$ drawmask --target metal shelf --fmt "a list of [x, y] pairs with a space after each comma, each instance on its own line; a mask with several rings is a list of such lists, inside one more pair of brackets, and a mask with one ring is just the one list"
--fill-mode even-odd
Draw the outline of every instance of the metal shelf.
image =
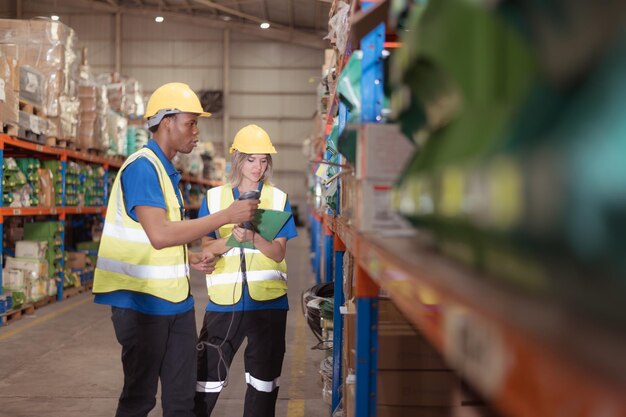
[[60, 214], [65, 211], [63, 207], [2, 207], [0, 210], [0, 216], [4, 217], [17, 216], [26, 216], [49, 215], [56, 215]]
[[539, 299], [487, 279], [435, 252], [421, 238], [378, 238], [373, 235], [354, 232], [344, 220], [328, 218], [327, 223], [346, 244], [347, 250], [353, 253], [362, 271], [386, 292], [404, 314], [434, 345], [457, 371], [462, 375], [498, 409], [508, 416], [523, 417], [555, 417], [567, 409], [567, 417], [595, 417], [602, 410], [610, 410], [610, 415], [626, 416], [626, 362], [620, 359], [626, 348], [626, 335], [603, 327], [549, 299]]

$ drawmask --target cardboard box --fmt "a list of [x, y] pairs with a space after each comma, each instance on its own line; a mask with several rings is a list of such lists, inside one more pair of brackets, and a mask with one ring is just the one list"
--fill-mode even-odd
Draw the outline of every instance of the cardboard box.
[[2, 281], [2, 287], [9, 290], [16, 289], [23, 289], [25, 285], [25, 275], [23, 270], [5, 267], [3, 270]]
[[[449, 406], [412, 406], [390, 405], [382, 405], [379, 403], [376, 408], [376, 413], [377, 417], [495, 417], [486, 407], [473, 406], [461, 406], [457, 405]], [[344, 412], [346, 417], [355, 417], [355, 379], [353, 374], [346, 379], [346, 383], [344, 385], [343, 406]]]
[[454, 391], [460, 387], [460, 379], [454, 372], [445, 370], [439, 371], [409, 370], [379, 370], [377, 380], [378, 395], [377, 400], [378, 405], [433, 407], [459, 405], [454, 403]]
[[42, 107], [44, 103], [44, 74], [31, 65], [20, 65], [19, 70], [20, 85], [19, 94], [19, 98], [37, 106]]
[[15, 253], [16, 257], [21, 257], [41, 259], [45, 257], [48, 247], [48, 241], [37, 241], [23, 240], [16, 242]]
[[410, 223], [399, 215], [391, 206], [391, 192], [394, 181], [388, 180], [358, 180], [357, 195], [355, 206], [355, 217], [352, 225], [359, 231], [364, 232], [376, 232], [381, 235], [407, 235], [415, 233]]
[[68, 259], [66, 266], [72, 269], [84, 269], [90, 262], [86, 252], [67, 252]]
[[18, 46], [15, 44], [10, 44], [0, 43], [0, 53], [6, 60], [7, 65], [10, 72], [8, 80], [4, 81], [9, 83], [4, 87], [9, 89], [16, 93], [18, 92], [20, 87], [18, 57]]
[[354, 219], [356, 214], [357, 193], [358, 183], [356, 177], [353, 173], [348, 173], [340, 176], [340, 215], [351, 223]]
[[406, 164], [413, 154], [416, 146], [400, 131], [399, 125], [393, 124], [369, 123], [360, 126], [357, 142], [356, 175], [357, 179], [380, 180], [393, 181], [397, 179]]
[[424, 337], [407, 324], [402, 328], [395, 326], [388, 326], [381, 324], [379, 327], [379, 336], [378, 341], [379, 343], [378, 370], [450, 370], [443, 357]]
[[24, 276], [26, 281], [33, 281], [42, 278], [48, 278], [48, 262], [44, 260], [25, 258], [17, 258], [6, 256], [5, 269], [18, 269], [24, 271]]
[[2, 87], [5, 81], [0, 78], [0, 122], [4, 123], [8, 123], [16, 125], [19, 120], [19, 103], [17, 95], [15, 92], [6, 86]]

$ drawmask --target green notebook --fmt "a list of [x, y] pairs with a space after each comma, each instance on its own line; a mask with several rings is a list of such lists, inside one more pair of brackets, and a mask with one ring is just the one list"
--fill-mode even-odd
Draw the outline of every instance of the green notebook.
[[[272, 241], [287, 221], [291, 215], [291, 212], [280, 211], [264, 209], [257, 209], [253, 220], [252, 221], [256, 232], [268, 241]], [[226, 246], [231, 247], [239, 247], [251, 249], [256, 249], [250, 242], [239, 243], [231, 234], [226, 243]]]

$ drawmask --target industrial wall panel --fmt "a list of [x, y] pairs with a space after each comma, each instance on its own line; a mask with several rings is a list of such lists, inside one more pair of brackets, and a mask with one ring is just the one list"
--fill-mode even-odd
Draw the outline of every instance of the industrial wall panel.
[[[304, 140], [311, 135], [313, 128], [312, 121], [299, 121], [283, 120], [280, 125], [280, 130], [279, 134], [283, 142], [297, 145], [301, 147]], [[313, 109], [309, 109], [310, 113], [309, 116], [312, 116]]]
[[291, 92], [310, 94], [316, 94], [317, 78], [313, 78], [315, 83], [308, 82], [315, 75], [319, 73], [319, 68], [312, 68], [308, 69], [294, 69], [272, 68], [265, 69], [259, 68], [251, 69], [237, 68], [231, 70], [231, 90], [239, 92], [245, 91], [250, 92], [281, 93], [293, 93]]
[[233, 68], [242, 67], [291, 68], [300, 68], [321, 67], [324, 60], [323, 51], [284, 43], [260, 42], [232, 42], [231, 63]]
[[168, 40], [166, 41], [124, 41], [122, 48], [123, 58], [123, 64], [132, 66], [189, 67], [197, 68], [202, 67], [222, 67], [222, 45], [218, 42], [211, 42], [189, 41]]
[[274, 162], [274, 169], [278, 171], [283, 170], [293, 172], [297, 171], [302, 170], [305, 165], [307, 161], [303, 154], [301, 149], [288, 147], [279, 147], [277, 156]]
[[146, 94], [150, 93], [160, 86], [166, 83], [176, 81], [189, 84], [191, 88], [197, 91], [201, 89], [215, 89], [222, 90], [221, 69], [185, 68], [175, 68], [164, 66], [163, 68], [153, 67], [149, 68], [143, 67], [130, 67], [124, 66], [124, 74], [141, 81]]
[[204, 118], [199, 118], [198, 122], [198, 126], [200, 131], [200, 141], [205, 142], [222, 143], [222, 120], [219, 116], [217, 117]]
[[87, 58], [88, 62], [93, 68], [103, 66], [103, 67], [112, 68], [114, 67], [115, 53], [115, 47], [110, 41], [102, 40], [92, 40], [79, 38], [79, 46], [87, 48]]
[[223, 46], [221, 41], [209, 42], [203, 40], [201, 41], [177, 41], [174, 51], [174, 64], [177, 65], [195, 67], [201, 66], [223, 68]]
[[145, 66], [152, 67], [157, 66], [166, 67], [170, 67], [174, 60], [174, 49], [177, 43], [170, 41], [133, 41], [125, 39], [122, 45], [122, 61], [124, 67], [133, 66]]
[[180, 21], [179, 19], [170, 19], [161, 24], [154, 22], [154, 16], [148, 17], [125, 15], [123, 17], [123, 28], [124, 38], [128, 40], [153, 40], [157, 39], [164, 40], [169, 40], [173, 39], [182, 40], [203, 40], [209, 42], [221, 42], [222, 36], [222, 31], [218, 29], [210, 29], [192, 23]]
[[79, 36], [79, 41], [95, 40], [102, 41], [107, 41], [113, 45], [114, 44], [115, 28], [115, 19], [113, 15], [109, 14], [97, 14], [95, 15], [83, 15], [75, 16], [71, 15], [66, 19], [62, 19], [63, 22], [74, 29]]
[[315, 109], [317, 97], [313, 95], [299, 96], [263, 95], [254, 95], [232, 94], [230, 100], [231, 116], [235, 117], [256, 118], [270, 118], [297, 119], [306, 120], [311, 117], [312, 109]]
[[[272, 178], [272, 182], [281, 189], [287, 193], [292, 206], [297, 205], [302, 211], [306, 202], [307, 194], [306, 176], [304, 174], [300, 175], [294, 175], [291, 173], [285, 173], [275, 172]], [[302, 217], [303, 212], [299, 211], [299, 212]]]

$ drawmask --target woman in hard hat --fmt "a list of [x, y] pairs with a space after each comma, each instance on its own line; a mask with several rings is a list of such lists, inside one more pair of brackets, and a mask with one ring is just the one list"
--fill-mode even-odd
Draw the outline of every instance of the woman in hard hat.
[[196, 327], [193, 298], [190, 291], [188, 264], [206, 273], [213, 269], [214, 261], [211, 257], [188, 253], [187, 244], [227, 223], [251, 220], [256, 208], [255, 201], [239, 201], [224, 209], [224, 214], [192, 220], [183, 220], [183, 201], [178, 185], [181, 176], [170, 160], [179, 152], [190, 153], [198, 141], [197, 118], [206, 115], [196, 94], [184, 83], [169, 83], [157, 88], [150, 98], [145, 115], [152, 137], [148, 144], [127, 158], [113, 184], [99, 249], [93, 289], [96, 303], [110, 305], [116, 338], [122, 347], [122, 362], [124, 374], [124, 386], [118, 402], [116, 417], [146, 417], [156, 402], [155, 398], [160, 379], [163, 417], [193, 417], [194, 393], [196, 365]]
[[[245, 355], [245, 365], [247, 388], [244, 413], [246, 417], [259, 416], [268, 417], [274, 414], [285, 347], [286, 318], [288, 309], [287, 288], [287, 270], [285, 260], [286, 242], [297, 235], [294, 221], [291, 215], [273, 240], [269, 241], [259, 234], [240, 225], [227, 224], [203, 239], [203, 250], [219, 256], [214, 272], [206, 275], [209, 299], [199, 339], [198, 380], [196, 387], [195, 412], [197, 417], [209, 417], [222, 389], [227, 384], [229, 367], [234, 356], [244, 339], [248, 339]], [[286, 194], [271, 184], [272, 156], [276, 151], [267, 133], [257, 125], [248, 125], [237, 132], [230, 150], [232, 156], [232, 170], [227, 184], [209, 190], [201, 206], [199, 217], [218, 212], [247, 192], [260, 191], [260, 208], [291, 212], [291, 208]], [[250, 242], [255, 249], [229, 247], [225, 244], [231, 235], [239, 242]]]

